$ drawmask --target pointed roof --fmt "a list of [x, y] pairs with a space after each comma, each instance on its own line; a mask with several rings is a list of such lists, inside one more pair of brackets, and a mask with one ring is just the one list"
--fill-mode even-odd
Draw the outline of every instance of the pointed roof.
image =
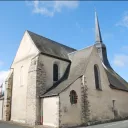
[[95, 12], [95, 37], [96, 35], [95, 39], [96, 43], [102, 43], [102, 39], [100, 29], [98, 18], [96, 11]]
[[28, 33], [36, 46], [40, 52], [46, 54], [50, 55], [64, 59], [69, 59], [68, 57], [68, 53], [70, 53], [74, 51], [76, 51], [76, 49], [69, 47], [65, 45], [59, 43], [47, 38], [32, 32], [27, 30]]

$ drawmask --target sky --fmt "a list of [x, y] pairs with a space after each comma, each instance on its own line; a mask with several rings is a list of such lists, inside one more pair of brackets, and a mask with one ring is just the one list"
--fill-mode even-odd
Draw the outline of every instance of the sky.
[[6, 78], [7, 74], [15, 56], [21, 40], [26, 30], [29, 30], [36, 33], [56, 41], [79, 50], [91, 45], [95, 44], [95, 28], [94, 11], [96, 10], [98, 15], [101, 31], [103, 41], [107, 48], [107, 52], [110, 63], [116, 72], [120, 75], [128, 82], [128, 6], [127, 8], [128, 2], [126, 1], [1, 1], [0, 4], [0, 85], [5, 78]]

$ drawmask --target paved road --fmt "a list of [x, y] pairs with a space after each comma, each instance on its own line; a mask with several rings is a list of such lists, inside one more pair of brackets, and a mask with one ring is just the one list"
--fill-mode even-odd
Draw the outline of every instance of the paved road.
[[91, 126], [85, 127], [77, 127], [80, 128], [128, 128], [128, 120], [124, 120], [126, 121], [121, 121], [110, 123], [103, 124]]
[[[128, 128], [128, 120], [124, 120], [126, 121], [121, 121], [110, 123], [103, 124], [91, 126], [85, 127], [77, 127], [80, 128]], [[0, 123], [0, 128], [28, 128], [28, 127], [16, 125], [17, 124], [12, 124], [1, 122]]]
[[13, 124], [2, 122], [0, 122], [0, 128], [27, 128], [29, 127], [22, 126], [16, 125], [18, 124]]

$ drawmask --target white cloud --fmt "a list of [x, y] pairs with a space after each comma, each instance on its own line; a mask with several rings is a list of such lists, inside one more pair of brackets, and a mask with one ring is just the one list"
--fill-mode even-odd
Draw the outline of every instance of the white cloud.
[[9, 72], [10, 71], [0, 71], [0, 87], [2, 83], [3, 83], [7, 76]]
[[117, 26], [122, 26], [128, 28], [128, 12], [125, 12], [122, 18], [116, 25]]
[[55, 1], [55, 5], [54, 6], [55, 10], [60, 12], [62, 8], [67, 7], [65, 8], [73, 9], [78, 7], [78, 1]]
[[114, 56], [113, 64], [118, 67], [124, 67], [128, 65], [128, 55], [122, 54], [118, 54]]
[[55, 15], [55, 13], [63, 11], [61, 10], [65, 8], [70, 9], [74, 9], [78, 7], [79, 2], [77, 1], [54, 1], [56, 0], [50, 1], [43, 1], [36, 0], [32, 1], [30, 4], [30, 2], [26, 2], [27, 4], [28, 5], [33, 6], [33, 13], [41, 14], [46, 16], [50, 16], [51, 17]]

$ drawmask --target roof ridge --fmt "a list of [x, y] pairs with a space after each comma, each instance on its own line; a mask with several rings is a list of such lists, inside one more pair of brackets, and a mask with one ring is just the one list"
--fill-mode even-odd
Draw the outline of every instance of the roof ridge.
[[75, 50], [77, 50], [73, 48], [66, 45], [60, 43], [54, 40], [50, 39], [47, 37], [45, 37], [41, 35], [28, 30], [25, 30], [29, 33], [31, 33], [41, 37], [51, 41], [59, 45], [61, 45], [68, 48]]
[[79, 52], [86, 49], [90, 48], [94, 46], [94, 44], [89, 46], [88, 46], [84, 48], [74, 51], [70, 53], [68, 53], [68, 55]]

